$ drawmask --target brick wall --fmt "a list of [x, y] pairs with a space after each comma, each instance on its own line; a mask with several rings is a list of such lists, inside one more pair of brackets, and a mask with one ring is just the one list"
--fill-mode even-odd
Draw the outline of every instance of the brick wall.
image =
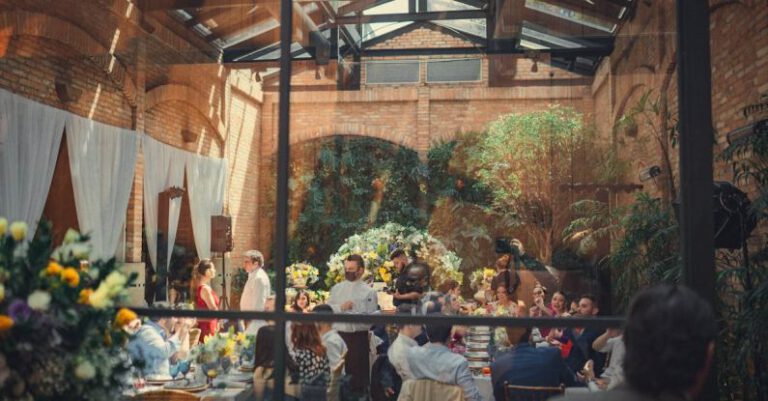
[[[260, 117], [262, 96], [260, 86], [248, 72], [230, 69], [205, 59], [202, 50], [169, 29], [152, 16], [147, 17], [156, 30], [150, 35], [139, 28], [137, 9], [127, 0], [81, 2], [72, 0], [53, 2], [38, 0], [0, 0], [0, 87], [34, 100], [109, 124], [139, 130], [169, 145], [206, 156], [228, 158], [230, 170], [229, 189], [225, 204], [225, 213], [232, 213], [235, 221], [235, 243], [237, 252], [254, 247], [256, 231], [255, 216]], [[65, 148], [60, 158], [45, 213], [58, 225], [74, 226], [76, 221]], [[143, 215], [143, 189], [144, 165], [140, 154], [127, 214], [126, 240], [126, 259], [130, 262], [141, 261], [141, 238]], [[179, 244], [194, 250], [194, 243], [188, 203], [185, 199], [177, 235]], [[82, 93], [77, 100], [64, 103], [57, 98], [54, 83], [58, 80], [67, 82]]]

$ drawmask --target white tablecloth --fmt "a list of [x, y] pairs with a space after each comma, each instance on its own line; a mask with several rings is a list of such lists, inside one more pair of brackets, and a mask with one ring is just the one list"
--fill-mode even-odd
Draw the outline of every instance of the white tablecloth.
[[[228, 380], [227, 375], [214, 380], [214, 387], [201, 392], [193, 393], [205, 401], [246, 401], [255, 400], [254, 392], [252, 383], [247, 383], [237, 380]], [[162, 385], [147, 385], [138, 391], [130, 390], [124, 393], [124, 399], [129, 400], [136, 399], [136, 395], [151, 391], [163, 389]], [[234, 372], [230, 375], [239, 379], [239, 377], [242, 373]], [[225, 388], [215, 388], [222, 384], [228, 386]]]
[[484, 401], [494, 401], [493, 389], [490, 376], [474, 376], [474, 380]]

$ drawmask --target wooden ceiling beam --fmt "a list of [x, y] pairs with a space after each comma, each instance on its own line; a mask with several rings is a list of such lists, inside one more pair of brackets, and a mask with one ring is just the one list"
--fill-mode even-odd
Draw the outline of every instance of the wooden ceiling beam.
[[608, 23], [618, 23], [621, 7], [607, 0], [592, 0], [595, 4], [590, 4], [583, 0], [540, 0], [539, 1], [552, 5], [583, 14], [583, 15], [602, 20]]
[[[234, 7], [251, 6], [257, 5], [257, 0], [139, 0], [138, 6], [141, 9], [148, 12], [155, 11], [164, 11], [181, 9], [204, 8]], [[258, 4], [264, 3], [260, 0], [259, 0]]]

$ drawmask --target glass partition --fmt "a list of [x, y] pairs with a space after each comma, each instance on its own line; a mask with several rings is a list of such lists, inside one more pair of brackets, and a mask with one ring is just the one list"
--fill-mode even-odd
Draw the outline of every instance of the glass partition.
[[[625, 380], [614, 371], [622, 362], [606, 343], [617, 344], [633, 296], [659, 283], [686, 283], [713, 303], [725, 329], [717, 338], [717, 381], [722, 399], [758, 399], [766, 385], [760, 306], [763, 302], [761, 134], [765, 132], [765, 52], [758, 25], [733, 26], [730, 20], [756, 21], [762, 12], [752, 3], [724, 2], [679, 23], [675, 3], [628, 0], [456, 0], [252, 1], [248, 0], [62, 1], [55, 4], [31, 0], [0, 5], [0, 218], [0, 308], [0, 337], [9, 332], [1, 352], [12, 372], [0, 392], [51, 400], [66, 394], [140, 396], [146, 389], [244, 393], [275, 399], [391, 399], [414, 388], [403, 379], [440, 377], [439, 357], [459, 366], [466, 381], [448, 381], [473, 400], [499, 400], [514, 396], [502, 360], [526, 346], [549, 349], [567, 376], [516, 383], [567, 392], [602, 391]], [[31, 333], [54, 331], [64, 342], [44, 345], [63, 357], [21, 359]], [[142, 336], [151, 328], [163, 341], [170, 338], [179, 352], [148, 362]], [[38, 378], [45, 361], [57, 372], [73, 371], [80, 382], [56, 379], [53, 387]], [[714, 231], [710, 227], [709, 174], [714, 174]], [[712, 41], [691, 39], [706, 19]], [[711, 79], [696, 68], [696, 57], [711, 64]]]

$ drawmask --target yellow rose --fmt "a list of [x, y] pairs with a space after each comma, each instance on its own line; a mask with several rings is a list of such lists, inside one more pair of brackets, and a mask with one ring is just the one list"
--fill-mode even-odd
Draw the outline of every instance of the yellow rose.
[[92, 292], [89, 296], [88, 303], [95, 308], [99, 309], [103, 309], [112, 306], [112, 302], [109, 296], [109, 292], [106, 286], [102, 283], [96, 291]]
[[0, 333], [2, 333], [8, 331], [14, 324], [14, 323], [13, 319], [6, 315], [0, 315]]
[[15, 241], [19, 242], [25, 239], [27, 234], [28, 228], [27, 224], [22, 221], [15, 221], [10, 226], [10, 230], [11, 234]]
[[131, 310], [126, 308], [121, 308], [117, 313], [115, 319], [115, 326], [120, 327], [120, 328], [130, 323], [138, 318], [137, 314]]
[[54, 276], [58, 275], [62, 272], [63, 268], [61, 265], [54, 261], [50, 261], [47, 267], [46, 268], [46, 274], [49, 276]]
[[80, 279], [79, 274], [76, 269], [69, 267], [61, 272], [60, 276], [62, 281], [63, 281], [73, 288], [78, 287]]
[[1, 238], [5, 235], [7, 228], [8, 224], [8, 220], [6, 218], [2, 217], [0, 217], [0, 238]]
[[87, 288], [80, 291], [78, 303], [86, 305], [89, 304], [89, 299], [93, 291], [91, 288]]

